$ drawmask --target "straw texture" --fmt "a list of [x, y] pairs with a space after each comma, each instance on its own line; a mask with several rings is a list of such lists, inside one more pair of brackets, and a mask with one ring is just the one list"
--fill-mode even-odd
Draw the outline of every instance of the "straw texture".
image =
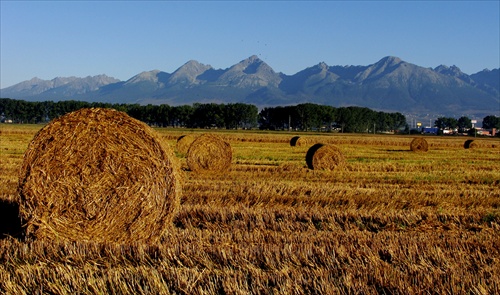
[[187, 165], [191, 171], [204, 172], [219, 172], [227, 170], [231, 166], [232, 156], [232, 149], [230, 144], [219, 136], [214, 134], [203, 134], [193, 141], [189, 148], [187, 155]]
[[304, 146], [308, 144], [308, 142], [306, 138], [298, 136], [294, 136], [296, 137], [292, 137], [290, 141], [290, 146]]
[[339, 148], [333, 145], [329, 145], [318, 143], [309, 148], [306, 154], [306, 163], [309, 169], [320, 170], [325, 170], [329, 171], [338, 170], [344, 168], [346, 163], [345, 158]]
[[464, 143], [464, 148], [466, 149], [470, 149], [477, 148], [480, 146], [473, 140], [466, 140]]
[[418, 152], [427, 152], [428, 150], [428, 145], [427, 141], [423, 138], [419, 137], [415, 138], [414, 138], [411, 143], [410, 146], [411, 151]]
[[177, 152], [181, 154], [186, 155], [192, 142], [196, 139], [196, 136], [192, 134], [187, 134], [189, 135], [184, 135], [180, 136], [177, 140], [176, 147]]
[[178, 206], [181, 190], [175, 158], [166, 144], [150, 127], [122, 112], [110, 109], [91, 108], [75, 111], [52, 121], [37, 133], [27, 148], [19, 175], [20, 215], [26, 223], [26, 233], [28, 237], [73, 240], [85, 240], [113, 242], [157, 242], [168, 227]]

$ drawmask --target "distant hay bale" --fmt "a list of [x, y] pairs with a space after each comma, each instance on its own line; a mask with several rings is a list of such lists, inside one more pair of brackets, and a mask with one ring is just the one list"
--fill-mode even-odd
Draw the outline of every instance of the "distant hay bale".
[[305, 146], [308, 142], [306, 138], [298, 136], [294, 136], [290, 141], [290, 146]]
[[168, 146], [155, 131], [145, 124], [121, 112], [110, 109], [93, 108], [79, 110], [65, 115], [52, 121], [36, 134], [25, 153], [19, 176], [20, 215], [26, 225], [27, 237], [72, 240], [84, 240], [102, 242], [157, 242], [168, 227], [178, 206], [181, 188], [175, 158]]
[[204, 172], [218, 172], [227, 170], [230, 167], [232, 159], [232, 149], [229, 143], [227, 142], [219, 136], [214, 134], [203, 134], [194, 140], [190, 146], [187, 155], [187, 165], [191, 171]]
[[469, 149], [478, 148], [479, 146], [476, 141], [475, 143], [474, 140], [470, 140], [470, 139], [465, 141], [464, 146], [465, 149]]
[[428, 144], [426, 140], [424, 138], [418, 137], [419, 138], [414, 138], [411, 143], [410, 146], [411, 151], [418, 152], [427, 152], [428, 150]]
[[192, 134], [187, 134], [189, 135], [184, 135], [180, 136], [177, 140], [176, 147], [177, 152], [178, 152], [185, 155], [186, 154], [187, 154], [189, 148], [192, 143], [196, 138], [196, 136]]
[[340, 169], [344, 167], [346, 163], [345, 157], [338, 147], [333, 145], [329, 145], [318, 143], [309, 148], [306, 154], [306, 162], [309, 169], [320, 170], [324, 170], [331, 171]]

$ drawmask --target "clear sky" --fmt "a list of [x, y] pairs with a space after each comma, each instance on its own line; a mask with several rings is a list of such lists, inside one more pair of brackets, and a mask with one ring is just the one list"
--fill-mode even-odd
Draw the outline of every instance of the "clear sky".
[[225, 69], [255, 54], [278, 72], [290, 75], [321, 62], [332, 65], [370, 65], [389, 55], [396, 56], [407, 62], [426, 67], [435, 67], [442, 64], [449, 66], [456, 65], [467, 74], [500, 67], [500, 0], [486, 1], [10, 1], [0, 0], [0, 55], [0, 89], [36, 77], [47, 80], [71, 76], [81, 77], [104, 74], [124, 81], [139, 73], [156, 69], [171, 73], [188, 61], [195, 60], [218, 69]]

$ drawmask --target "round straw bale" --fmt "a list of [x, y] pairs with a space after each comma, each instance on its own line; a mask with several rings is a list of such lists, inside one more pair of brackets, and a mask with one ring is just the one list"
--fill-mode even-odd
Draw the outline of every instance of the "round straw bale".
[[189, 135], [184, 135], [180, 136], [177, 140], [176, 147], [177, 152], [178, 152], [185, 155], [186, 154], [187, 154], [189, 148], [192, 143], [196, 138], [195, 135], [191, 134], [187, 134]]
[[229, 143], [227, 142], [219, 136], [214, 134], [203, 134], [194, 140], [189, 148], [187, 155], [187, 164], [190, 170], [199, 172], [206, 171], [210, 171], [214, 172], [219, 171], [225, 171], [230, 167], [232, 159], [232, 149]]
[[476, 141], [475, 143], [474, 140], [469, 140], [471, 139], [467, 140], [466, 140], [464, 144], [464, 148], [467, 149], [472, 148], [470, 149], [474, 148], [478, 148], [479, 146]]
[[307, 139], [303, 137], [298, 136], [294, 136], [290, 141], [290, 146], [303, 146], [307, 144]]
[[110, 109], [92, 108], [78, 110], [53, 120], [36, 134], [25, 152], [19, 175], [18, 189], [20, 200], [20, 215], [26, 225], [27, 237], [105, 242], [157, 242], [168, 227], [178, 206], [181, 188], [179, 182], [178, 167], [170, 148], [152, 128], [122, 112]]
[[306, 162], [309, 169], [320, 170], [324, 170], [331, 171], [340, 169], [345, 166], [345, 158], [343, 154], [338, 147], [333, 145], [329, 145], [318, 143], [309, 148], [306, 154]]
[[419, 137], [415, 138], [414, 138], [411, 143], [410, 146], [411, 151], [418, 152], [427, 152], [428, 150], [428, 145], [427, 141], [423, 138]]

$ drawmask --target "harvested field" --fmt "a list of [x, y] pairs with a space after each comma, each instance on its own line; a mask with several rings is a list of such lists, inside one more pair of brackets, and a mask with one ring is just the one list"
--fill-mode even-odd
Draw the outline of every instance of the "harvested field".
[[[289, 141], [294, 134], [280, 132], [218, 131], [217, 134], [229, 142], [233, 149], [233, 164], [224, 174], [196, 173], [189, 171], [185, 157], [178, 156], [182, 168], [183, 192], [179, 211], [173, 221], [173, 230], [164, 234], [159, 243], [61, 242], [42, 240], [30, 241], [9, 237], [0, 240], [0, 294], [54, 294], [92, 293], [183, 294], [500, 294], [500, 160], [499, 139], [483, 138], [478, 148], [464, 149], [465, 137], [425, 137], [430, 148], [427, 153], [412, 153], [408, 147], [413, 137], [351, 134], [307, 134], [313, 141], [336, 145], [342, 150], [346, 161], [344, 169], [334, 172], [308, 169], [305, 158], [309, 146], [290, 147]], [[0, 199], [9, 204], [19, 201], [16, 195], [17, 174], [22, 162], [22, 156], [33, 136], [42, 126], [9, 126], [2, 124], [0, 128]], [[185, 130], [155, 129], [173, 146]]]

